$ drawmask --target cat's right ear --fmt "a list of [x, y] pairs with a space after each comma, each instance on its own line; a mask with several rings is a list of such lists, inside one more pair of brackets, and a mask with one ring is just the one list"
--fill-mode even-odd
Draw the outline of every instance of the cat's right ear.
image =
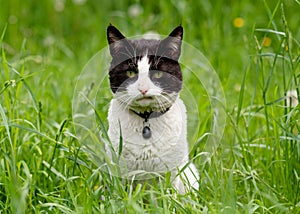
[[116, 27], [111, 24], [110, 24], [107, 29], [107, 38], [109, 45], [111, 55], [114, 56], [118, 53], [120, 52], [120, 50], [124, 47], [124, 43], [126, 39], [126, 38]]

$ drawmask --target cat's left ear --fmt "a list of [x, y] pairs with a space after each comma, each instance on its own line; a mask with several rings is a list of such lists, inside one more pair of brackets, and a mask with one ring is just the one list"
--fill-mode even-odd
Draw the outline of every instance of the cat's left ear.
[[177, 27], [170, 33], [168, 37], [162, 40], [160, 44], [158, 53], [162, 56], [169, 58], [173, 60], [178, 61], [181, 51], [181, 46], [183, 35], [183, 29], [181, 25]]
[[128, 42], [126, 38], [116, 27], [111, 24], [110, 24], [107, 29], [107, 39], [109, 44], [110, 52], [113, 57], [117, 55], [127, 44], [128, 47]]

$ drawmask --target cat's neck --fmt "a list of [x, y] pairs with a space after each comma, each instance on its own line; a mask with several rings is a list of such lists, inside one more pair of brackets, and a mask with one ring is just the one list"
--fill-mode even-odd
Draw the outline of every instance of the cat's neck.
[[144, 119], [146, 122], [148, 119], [155, 118], [159, 117], [167, 112], [170, 108], [168, 108], [162, 111], [153, 111], [147, 112], [149, 111], [141, 112], [137, 112], [131, 109], [129, 110], [132, 112]]

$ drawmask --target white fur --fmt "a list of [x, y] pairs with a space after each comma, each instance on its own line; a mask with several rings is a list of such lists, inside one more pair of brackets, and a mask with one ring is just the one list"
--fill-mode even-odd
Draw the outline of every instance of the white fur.
[[148, 74], [149, 72], [150, 65], [149, 64], [149, 60], [147, 56], [144, 56], [138, 63], [138, 68], [139, 74]]
[[[120, 131], [121, 129], [123, 141], [120, 162], [121, 169], [124, 176], [137, 176], [142, 173], [164, 173], [171, 170], [174, 185], [180, 193], [184, 193], [191, 187], [198, 189], [198, 173], [194, 165], [190, 164], [180, 175], [176, 177], [178, 173], [189, 161], [189, 155], [187, 139], [187, 124], [186, 109], [184, 104], [178, 96], [173, 95], [175, 101], [168, 111], [164, 114], [156, 118], [150, 118], [149, 120], [152, 136], [148, 139], [143, 139], [142, 132], [144, 119], [134, 113], [129, 109], [136, 99], [142, 97], [140, 90], [142, 86], [147, 92], [146, 96], [157, 96], [161, 93], [161, 89], [152, 83], [148, 76], [149, 68], [147, 57], [143, 57], [138, 65], [139, 73], [138, 81], [128, 86], [127, 92], [132, 99], [126, 98], [126, 104], [121, 98], [125, 94], [116, 94], [115, 98], [111, 100], [108, 116], [109, 126], [108, 134], [115, 152], [118, 154], [120, 142]], [[138, 101], [141, 106], [144, 104], [150, 107], [155, 104], [155, 99], [151, 100], [145, 100]], [[107, 149], [110, 156], [112, 152]], [[141, 107], [143, 112], [146, 108]], [[140, 109], [134, 109], [136, 112]]]

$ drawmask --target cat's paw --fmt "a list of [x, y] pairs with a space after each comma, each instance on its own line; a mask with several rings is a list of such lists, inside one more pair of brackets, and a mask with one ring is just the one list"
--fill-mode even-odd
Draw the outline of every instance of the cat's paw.
[[175, 188], [180, 194], [184, 194], [190, 192], [190, 191], [199, 190], [199, 174], [194, 164], [190, 163], [186, 168], [179, 173], [173, 182], [173, 184]]

